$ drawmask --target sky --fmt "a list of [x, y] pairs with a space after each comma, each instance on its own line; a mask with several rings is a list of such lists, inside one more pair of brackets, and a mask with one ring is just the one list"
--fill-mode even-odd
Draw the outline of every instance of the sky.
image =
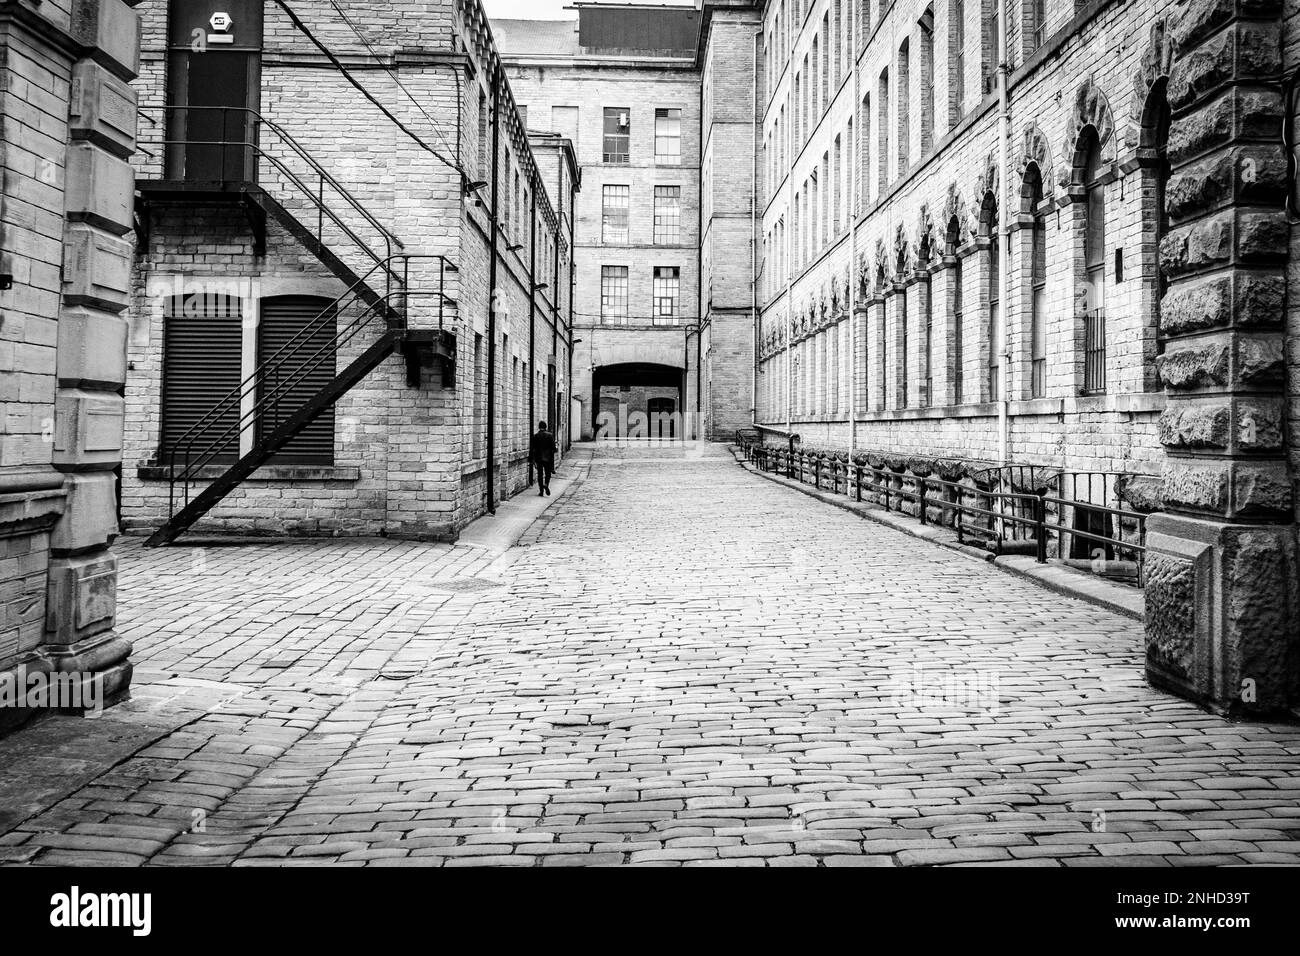
[[[576, 17], [576, 11], [563, 9], [571, 4], [572, 0], [484, 0], [485, 7], [489, 16], [504, 19], [571, 19]], [[656, 3], [671, 3], [683, 5], [693, 5], [694, 0], [649, 0]], [[604, 2], [633, 2], [633, 0], [604, 0]]]

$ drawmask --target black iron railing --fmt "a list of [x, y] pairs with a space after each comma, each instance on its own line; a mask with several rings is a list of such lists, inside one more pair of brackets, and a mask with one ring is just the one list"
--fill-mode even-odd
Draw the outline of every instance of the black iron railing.
[[843, 456], [765, 444], [760, 432], [739, 433], [736, 440], [746, 459], [761, 470], [774, 473], [860, 501], [871, 500], [888, 510], [913, 515], [924, 525], [937, 524], [953, 527], [961, 543], [972, 543], [998, 554], [1031, 554], [1038, 563], [1059, 562], [1124, 583], [1142, 585], [1145, 566], [1146, 514], [1127, 505], [1117, 493], [1120, 474], [1103, 472], [1067, 472], [1041, 466], [1010, 466], [974, 471], [960, 482], [852, 462]]

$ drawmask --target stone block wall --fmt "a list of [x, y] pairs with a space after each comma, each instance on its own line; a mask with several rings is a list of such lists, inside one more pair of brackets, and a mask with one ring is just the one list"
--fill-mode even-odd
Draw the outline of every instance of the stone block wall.
[[[109, 547], [118, 534], [115, 472], [121, 460], [126, 324], [119, 316], [127, 303], [133, 178], [126, 159], [134, 149], [135, 103], [127, 84], [138, 67], [138, 18], [122, 0], [81, 0], [75, 4], [0, 2], [0, 111], [5, 117], [0, 153], [5, 171], [0, 214], [0, 394], [4, 410], [0, 425], [0, 673], [23, 670], [66, 673], [102, 701], [124, 693], [131, 678], [130, 644], [115, 635], [116, 559]], [[20, 707], [0, 712], [0, 730], [32, 716]]]

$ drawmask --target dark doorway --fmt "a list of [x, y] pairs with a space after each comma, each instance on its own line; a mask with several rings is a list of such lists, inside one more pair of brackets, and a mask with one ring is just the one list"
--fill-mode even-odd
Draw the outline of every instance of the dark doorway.
[[256, 178], [255, 152], [256, 130], [250, 110], [254, 109], [259, 72], [256, 54], [223, 51], [219, 52], [173, 54], [170, 79], [173, 110], [169, 111], [168, 142], [168, 178], [190, 182], [253, 182]]
[[592, 434], [597, 438], [689, 438], [689, 430], [682, 418], [684, 374], [681, 368], [649, 363], [627, 363], [597, 367], [593, 373]]
[[1114, 539], [1112, 516], [1107, 512], [1076, 505], [1074, 511], [1074, 530], [1096, 537], [1084, 537], [1078, 534], [1072, 535], [1070, 554], [1071, 559], [1087, 560], [1100, 559], [1114, 560], [1114, 548], [1109, 540], [1101, 541], [1096, 538]]
[[256, 176], [257, 111], [260, 107], [261, 55], [263, 40], [263, 3], [259, 0], [225, 0], [219, 5], [196, 4], [187, 0], [171, 0], [169, 7], [169, 43], [166, 132], [168, 144], [166, 157], [167, 179], [211, 183], [255, 182]]
[[665, 439], [675, 438], [677, 433], [675, 412], [677, 403], [671, 398], [657, 397], [648, 399], [649, 437]]

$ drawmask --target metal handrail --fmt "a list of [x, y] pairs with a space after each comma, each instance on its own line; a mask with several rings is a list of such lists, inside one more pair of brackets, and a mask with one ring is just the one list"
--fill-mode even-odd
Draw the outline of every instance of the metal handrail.
[[[158, 107], [170, 118], [179, 114], [187, 117], [191, 113], [220, 112], [223, 137], [229, 125], [228, 119], [231, 114], [241, 115], [252, 121], [252, 132], [243, 139], [200, 140], [164, 138], [161, 142], [168, 149], [179, 147], [211, 147], [221, 149], [221, 182], [244, 181], [227, 179], [225, 149], [246, 149], [263, 158], [288, 179], [318, 211], [316, 238], [322, 242], [325, 216], [360, 249], [376, 262], [392, 257], [394, 251], [406, 248], [401, 240], [382, 223], [293, 137], [273, 121], [248, 107], [171, 106]], [[325, 201], [324, 194], [327, 183], [352, 210], [378, 233], [385, 247], [385, 253], [381, 258]], [[315, 191], [279, 158], [260, 143], [258, 133], [263, 128], [269, 129], [320, 179]], [[243, 122], [244, 129], [249, 129], [249, 122]]]
[[[1142, 512], [1077, 500], [1061, 495], [985, 490], [970, 485], [924, 476], [900, 474], [892, 470], [844, 461], [815, 452], [795, 452], [738, 437], [746, 458], [764, 471], [776, 471], [821, 488], [823, 471], [829, 462], [831, 490], [839, 494], [841, 469], [846, 483], [845, 495], [851, 492], [857, 501], [862, 501], [864, 489], [882, 497], [885, 510], [898, 510], [892, 503], [910, 502], [918, 506], [917, 517], [922, 525], [930, 524], [932, 509], [944, 516], [952, 515], [959, 542], [972, 533], [992, 530], [968, 527], [968, 518], [983, 518], [1035, 531], [1035, 559], [1039, 564], [1049, 561], [1048, 533], [1057, 536], [1057, 560], [1063, 560], [1065, 538], [1094, 542], [1133, 556], [1139, 585], [1144, 580], [1146, 547], [1145, 540], [1146, 515]], [[1117, 532], [1110, 536], [1070, 526], [1062, 521], [1066, 510], [1082, 510], [1117, 519]], [[1136, 525], [1136, 540], [1124, 538], [1123, 521]], [[969, 499], [988, 500], [990, 507], [983, 507]], [[914, 491], [900, 485], [904, 481], [914, 484]], [[998, 532], [998, 547], [1005, 541]], [[946, 491], [950, 497], [939, 496]]]

